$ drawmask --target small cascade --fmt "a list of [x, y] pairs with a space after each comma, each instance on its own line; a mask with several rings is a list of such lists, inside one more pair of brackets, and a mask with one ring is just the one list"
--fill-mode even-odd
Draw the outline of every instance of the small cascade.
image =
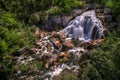
[[68, 37], [77, 39], [85, 41], [88, 41], [100, 39], [103, 35], [103, 30], [104, 32], [103, 26], [100, 20], [97, 18], [94, 10], [90, 10], [92, 11], [87, 11], [85, 12], [81, 15], [75, 18], [74, 20], [70, 21], [70, 22], [66, 28], [61, 31], [64, 32], [66, 34], [67, 34]]

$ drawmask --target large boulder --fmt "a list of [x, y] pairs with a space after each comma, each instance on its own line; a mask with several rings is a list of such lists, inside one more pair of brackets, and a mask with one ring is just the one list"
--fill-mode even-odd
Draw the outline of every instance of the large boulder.
[[62, 24], [62, 20], [61, 16], [57, 16], [49, 15], [48, 18], [47, 22], [45, 26], [46, 29], [50, 31], [56, 30], [60, 30], [58, 29], [61, 28]]
[[74, 17], [70, 15], [60, 15], [56, 16], [52, 15], [50, 15], [49, 14], [48, 19], [46, 23], [45, 28], [50, 31], [54, 31], [54, 30], [58, 31], [63, 28], [67, 26], [68, 22]]

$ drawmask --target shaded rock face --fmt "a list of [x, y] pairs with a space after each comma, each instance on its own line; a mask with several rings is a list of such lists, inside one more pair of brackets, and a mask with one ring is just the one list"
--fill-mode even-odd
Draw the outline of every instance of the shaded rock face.
[[116, 21], [115, 21], [113, 16], [112, 15], [112, 10], [109, 8], [103, 8], [101, 9], [96, 9], [96, 13], [98, 18], [100, 19], [103, 24], [103, 27], [104, 25], [107, 31], [112, 31], [118, 27], [118, 25]]
[[88, 11], [77, 17], [68, 24], [68, 26], [64, 29], [61, 31], [68, 35], [68, 37], [77, 39], [87, 41], [100, 39], [103, 35], [103, 30], [104, 32], [103, 26], [100, 20], [97, 18], [94, 10], [90, 11]]
[[57, 30], [55, 29], [59, 27], [57, 26], [61, 26], [62, 21], [61, 23], [62, 18], [59, 16], [55, 16], [49, 15], [48, 18], [47, 22], [45, 26], [46, 29], [50, 31]]
[[66, 25], [67, 27], [68, 22], [74, 17], [72, 16], [68, 15], [70, 16], [66, 15], [62, 15], [56, 16], [49, 15], [48, 18], [47, 22], [45, 26], [46, 29], [50, 31], [55, 31], [53, 30], [57, 31], [65, 27]]

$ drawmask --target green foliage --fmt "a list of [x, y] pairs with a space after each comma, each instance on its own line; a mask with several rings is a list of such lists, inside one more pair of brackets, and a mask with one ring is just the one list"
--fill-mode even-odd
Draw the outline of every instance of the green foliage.
[[0, 79], [2, 80], [6, 80], [12, 76], [13, 74], [14, 69], [15, 69], [13, 64], [12, 63], [12, 55], [14, 52], [19, 50], [19, 49], [23, 47], [30, 48], [32, 45], [34, 41], [33, 33], [31, 33], [35, 30], [32, 28], [36, 28], [33, 26], [25, 26], [24, 23], [20, 22], [14, 18], [14, 16], [10, 13], [7, 12], [3, 10], [1, 10], [0, 17], [0, 25], [1, 23], [0, 28]]
[[22, 47], [26, 46], [26, 45], [31, 43], [31, 41], [34, 41], [34, 37], [33, 39], [31, 31], [32, 33], [33, 31], [33, 27], [23, 27], [25, 26], [24, 24], [19, 22], [16, 20], [15, 19], [10, 13], [6, 13], [6, 12], [2, 14], [1, 13], [0, 22], [2, 25], [1, 27], [0, 25], [0, 32], [1, 30], [0, 35], [0, 41], [1, 45], [0, 48], [1, 46], [0, 51], [1, 53], [8, 52], [10, 53], [15, 51]]
[[58, 3], [58, 5], [61, 9], [62, 13], [69, 13], [73, 10], [72, 9], [80, 7], [84, 7], [85, 5], [85, 3], [80, 0], [70, 0], [72, 1], [68, 0], [60, 0], [62, 1]]
[[6, 51], [8, 48], [8, 46], [6, 42], [0, 39], [0, 55], [2, 55], [2, 53], [6, 52]]
[[36, 61], [33, 63], [35, 64], [37, 69], [40, 70], [43, 64], [42, 62]]
[[63, 13], [69, 13], [71, 12], [73, 8], [83, 7], [85, 6], [85, 2], [84, 4], [81, 0], [50, 0], [52, 1], [44, 0], [25, 0], [27, 1], [16, 0], [18, 1], [14, 0], [15, 1], [8, 0], [6, 1], [2, 0], [0, 1], [1, 7], [1, 8], [7, 11], [14, 13], [14, 14], [17, 18], [22, 20], [25, 21], [25, 22], [30, 24], [29, 19], [30, 21], [33, 17], [32, 15], [36, 12], [49, 11], [50, 8], [50, 13], [54, 14], [53, 13], [58, 15], [60, 13], [58, 12]]
[[53, 15], [56, 14], [58, 14], [58, 16], [61, 12], [60, 8], [57, 6], [53, 7], [52, 6], [49, 10], [49, 13]]
[[18, 26], [20, 24], [17, 24], [17, 21], [12, 17], [10, 13], [7, 13], [2, 15], [1, 14], [2, 18], [0, 21], [2, 24], [9, 28], [11, 27], [14, 28]]
[[[7, 80], [11, 77], [14, 70], [14, 66], [12, 64], [12, 60], [11, 56], [8, 55], [10, 54], [4, 54], [4, 56], [3, 57], [1, 62], [0, 60], [0, 79], [3, 80]], [[9, 76], [8, 77], [8, 75], [9, 75]]]
[[40, 70], [42, 66], [42, 62], [36, 61], [35, 61], [32, 63], [22, 64], [16, 67], [16, 69], [22, 72], [28, 71], [34, 69]]
[[[119, 1], [111, 0], [113, 1], [106, 2], [106, 6], [111, 8], [112, 10], [113, 16], [118, 20], [116, 21], [120, 22], [120, 9], [119, 11], [120, 7], [120, 1]], [[117, 16], [116, 17], [116, 15], [117, 15]]]
[[[119, 80], [120, 76], [120, 64], [119, 66], [120, 62], [119, 63], [120, 57], [119, 59], [120, 55], [120, 48], [119, 50], [120, 42], [120, 35], [119, 37], [120, 30], [116, 31], [112, 31], [114, 32], [108, 35], [110, 36], [106, 37], [106, 42], [104, 43], [98, 48], [92, 51], [89, 57], [90, 57], [91, 61], [91, 62], [87, 64], [83, 71], [82, 80], [103, 80], [101, 79], [108, 80]], [[92, 73], [91, 71], [92, 69]]]
[[101, 76], [100, 75], [94, 66], [88, 63], [84, 69], [83, 71], [84, 71], [81, 77], [81, 80], [101, 80]]
[[80, 0], [60, 0], [62, 1], [55, 0], [57, 1], [53, 0], [52, 1], [54, 2], [50, 3], [54, 5], [50, 5], [53, 7], [50, 7], [49, 12], [50, 14], [55, 15], [63, 14], [66, 13], [64, 14], [68, 13], [67, 14], [72, 12], [72, 9], [78, 8], [82, 8], [85, 7], [85, 3]]
[[77, 76], [73, 73], [71, 73], [73, 72], [69, 73], [65, 71], [61, 73], [61, 77], [60, 80], [77, 80]]

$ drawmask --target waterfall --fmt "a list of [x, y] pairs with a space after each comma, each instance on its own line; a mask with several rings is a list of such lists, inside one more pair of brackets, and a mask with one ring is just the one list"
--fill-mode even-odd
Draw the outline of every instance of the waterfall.
[[92, 11], [87, 11], [82, 14], [74, 19], [75, 20], [70, 21], [67, 27], [62, 30], [63, 33], [64, 31], [65, 35], [66, 33], [68, 37], [77, 39], [85, 41], [95, 40], [100, 39], [103, 35], [103, 30], [104, 32], [103, 26], [100, 20], [97, 18], [94, 10], [90, 10]]

